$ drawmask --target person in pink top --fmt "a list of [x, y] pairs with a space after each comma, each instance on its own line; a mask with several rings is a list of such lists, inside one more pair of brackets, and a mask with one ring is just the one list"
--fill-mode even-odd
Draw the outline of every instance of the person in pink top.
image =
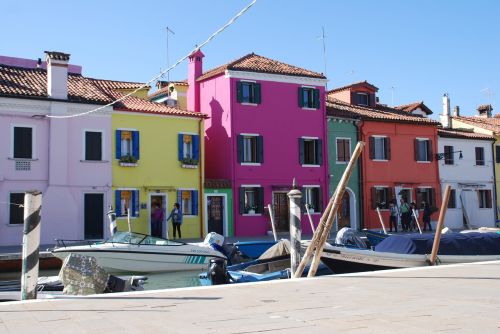
[[159, 204], [155, 204], [155, 208], [152, 213], [151, 216], [151, 235], [155, 237], [162, 237], [162, 227], [164, 216], [164, 211]]

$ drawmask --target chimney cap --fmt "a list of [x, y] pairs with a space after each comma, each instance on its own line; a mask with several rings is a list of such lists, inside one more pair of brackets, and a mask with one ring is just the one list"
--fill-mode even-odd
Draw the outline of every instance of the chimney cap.
[[49, 58], [53, 60], [69, 61], [70, 57], [70, 54], [65, 53], [61, 52], [53, 51], [44, 51]]
[[477, 107], [477, 111], [481, 112], [485, 112], [492, 111], [493, 109], [492, 105], [490, 104], [482, 104]]

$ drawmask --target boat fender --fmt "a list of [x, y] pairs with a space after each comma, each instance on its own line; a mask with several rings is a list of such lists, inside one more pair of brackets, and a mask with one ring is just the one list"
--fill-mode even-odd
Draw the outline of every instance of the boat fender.
[[207, 275], [212, 285], [229, 284], [229, 276], [227, 270], [227, 265], [226, 260], [217, 258], [212, 258], [209, 263], [209, 267], [207, 271]]

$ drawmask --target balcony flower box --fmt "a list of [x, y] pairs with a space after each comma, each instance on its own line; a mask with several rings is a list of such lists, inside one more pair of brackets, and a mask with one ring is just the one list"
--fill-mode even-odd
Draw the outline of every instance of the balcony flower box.
[[125, 167], [134, 167], [138, 166], [137, 159], [133, 156], [129, 155], [125, 155], [127, 156], [122, 156], [119, 160], [119, 165]]
[[198, 165], [199, 161], [195, 159], [189, 158], [185, 158], [181, 160], [181, 167], [184, 168], [193, 169], [198, 168]]

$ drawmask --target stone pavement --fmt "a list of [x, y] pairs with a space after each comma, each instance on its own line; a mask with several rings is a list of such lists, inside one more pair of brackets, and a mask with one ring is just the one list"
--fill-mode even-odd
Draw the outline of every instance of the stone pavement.
[[0, 303], [0, 333], [110, 333], [309, 333], [343, 332], [348, 333], [425, 333], [442, 332], [465, 333], [500, 333], [500, 261], [495, 262], [431, 267], [321, 277], [310, 279], [286, 280], [249, 284], [150, 291], [138, 293], [127, 293], [61, 300]]

